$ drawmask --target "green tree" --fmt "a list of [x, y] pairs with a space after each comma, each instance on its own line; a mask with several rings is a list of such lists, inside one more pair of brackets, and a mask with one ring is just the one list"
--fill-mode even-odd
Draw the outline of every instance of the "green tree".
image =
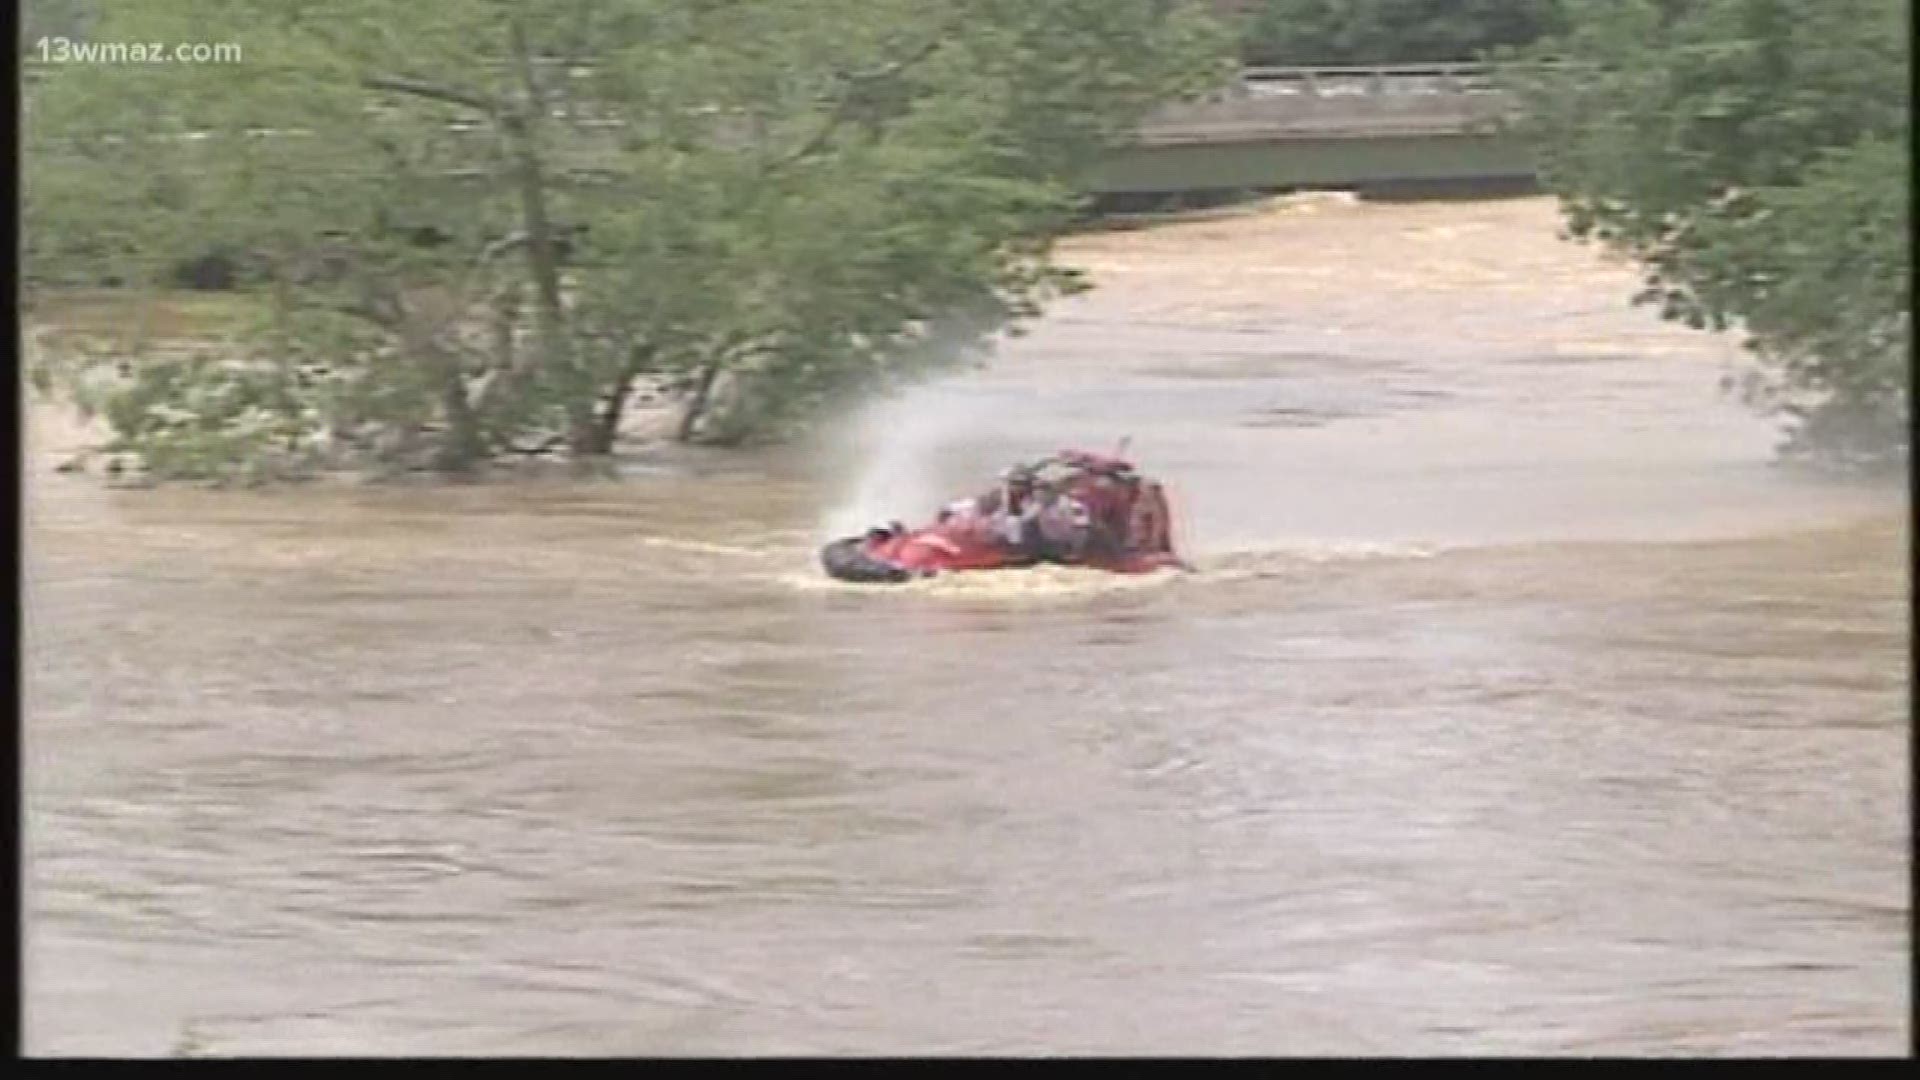
[[1613, 0], [1569, 3], [1570, 32], [1538, 47], [1537, 56], [1575, 63], [1515, 78], [1547, 183], [1561, 198], [1571, 234], [1631, 255], [1647, 268], [1647, 288], [1636, 298], [1693, 327], [1742, 330], [1759, 364], [1740, 380], [1748, 399], [1786, 419], [1789, 452], [1853, 462], [1905, 454], [1909, 414], [1910, 283], [1908, 138], [1910, 53], [1906, 6], [1901, 0], [1841, 0], [1802, 6], [1779, 0]]
[[85, 39], [96, 14], [99, 0], [19, 0], [20, 24], [20, 40], [25, 55], [30, 59], [38, 55], [37, 43], [44, 37], [61, 37], [76, 41]]
[[1323, 65], [1461, 61], [1477, 59], [1492, 50], [1526, 45], [1561, 27], [1561, 0], [1244, 0], [1239, 6], [1240, 51], [1247, 63], [1271, 65]]
[[[108, 413], [168, 417], [167, 437], [219, 448], [186, 456], [199, 467], [232, 450], [236, 417], [210, 389], [246, 379], [285, 388], [271, 401], [288, 422], [243, 445], [246, 453], [429, 452], [442, 468], [464, 468], [506, 449], [559, 442], [579, 456], [608, 451], [630, 388], [649, 379], [685, 395], [683, 437], [730, 441], [781, 428], [848, 394], [954, 356], [943, 344], [1019, 319], [1072, 280], [1047, 264], [1048, 240], [1070, 219], [1082, 170], [1156, 103], [1223, 77], [1224, 37], [1195, 5], [1164, 0], [956, 0], [566, 0], [545, 4], [475, 0], [404, 6], [370, 0], [178, 0], [106, 5], [98, 39], [241, 41], [245, 64], [57, 70], [28, 100], [27, 269], [38, 283], [82, 271], [153, 283], [182, 258], [212, 247], [237, 254], [263, 316], [223, 357], [145, 358], [138, 375], [107, 390], [171, 406]], [[147, 456], [160, 434], [115, 423], [123, 445]], [[244, 394], [246, 416], [268, 407]]]

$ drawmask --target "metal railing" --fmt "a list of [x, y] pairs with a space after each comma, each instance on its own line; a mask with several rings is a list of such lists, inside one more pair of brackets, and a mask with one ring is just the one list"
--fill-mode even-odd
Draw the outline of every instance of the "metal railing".
[[1447, 63], [1247, 68], [1230, 84], [1214, 93], [1163, 106], [1141, 124], [1137, 145], [1144, 147], [1255, 142], [1289, 138], [1376, 138], [1470, 134], [1483, 130], [1489, 122], [1511, 114], [1519, 103], [1502, 84], [1504, 74], [1518, 74], [1539, 65], [1499, 65], [1459, 62]]
[[1446, 62], [1374, 65], [1254, 66], [1243, 68], [1234, 83], [1208, 96], [1208, 100], [1243, 100], [1251, 98], [1393, 96], [1477, 95], [1502, 92], [1501, 75], [1583, 70], [1595, 66], [1573, 61], [1531, 61], [1522, 63]]
[[1399, 92], [1474, 92], [1492, 88], [1493, 67], [1482, 64], [1452, 63], [1411, 65], [1299, 67], [1251, 67], [1241, 71], [1238, 90], [1256, 96], [1297, 93], [1319, 96], [1353, 94], [1383, 94]]

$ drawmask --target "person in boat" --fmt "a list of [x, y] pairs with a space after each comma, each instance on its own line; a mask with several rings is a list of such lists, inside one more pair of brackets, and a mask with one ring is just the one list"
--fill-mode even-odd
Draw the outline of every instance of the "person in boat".
[[976, 502], [976, 510], [990, 525], [994, 533], [1012, 549], [1024, 556], [1036, 558], [1043, 556], [1044, 540], [1041, 533], [1040, 521], [1045, 501], [1034, 470], [1024, 465], [1016, 465], [1003, 472], [1000, 486], [983, 496]]
[[1080, 566], [1092, 562], [1114, 562], [1124, 559], [1129, 552], [1125, 534], [1117, 530], [1096, 507], [1077, 494], [1061, 492], [1044, 502], [1037, 519], [1040, 557], [1046, 561]]
[[1073, 487], [1071, 493], [1075, 500], [1085, 507], [1084, 539], [1080, 553], [1083, 557], [1098, 560], [1115, 560], [1123, 558], [1128, 552], [1130, 531], [1128, 517], [1139, 496], [1138, 478], [1125, 466], [1115, 470], [1105, 470], [1087, 477]]
[[975, 518], [1011, 549], [1023, 557], [1035, 559], [1043, 558], [1045, 545], [1040, 528], [1040, 517], [1045, 501], [1033, 467], [1016, 464], [1003, 471], [1000, 484], [982, 495], [950, 504], [941, 510], [938, 517], [943, 522], [954, 516]]
[[1114, 508], [1096, 496], [1114, 494], [1104, 491], [1073, 492], [1049, 490], [1037, 480], [1037, 466], [1015, 465], [1002, 472], [1001, 485], [978, 497], [960, 500], [942, 509], [938, 520], [945, 521], [954, 516], [973, 516], [1017, 553], [1030, 560], [1072, 564], [1124, 558], [1127, 550], [1124, 528], [1108, 520]]
[[1059, 493], [1042, 505], [1035, 519], [1038, 553], [1045, 561], [1067, 564], [1078, 564], [1087, 558], [1093, 518], [1085, 503], [1069, 494]]
[[1107, 517], [1096, 511], [1091, 511], [1088, 515], [1079, 552], [1080, 560], [1116, 561], [1127, 557], [1128, 549], [1125, 533], [1115, 527]]

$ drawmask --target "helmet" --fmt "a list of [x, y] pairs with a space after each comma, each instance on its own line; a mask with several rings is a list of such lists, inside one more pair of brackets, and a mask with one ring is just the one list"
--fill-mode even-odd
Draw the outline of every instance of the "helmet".
[[1002, 471], [1001, 476], [1002, 481], [1009, 487], [1032, 488], [1036, 482], [1035, 472], [1030, 466], [1022, 465], [1013, 465]]

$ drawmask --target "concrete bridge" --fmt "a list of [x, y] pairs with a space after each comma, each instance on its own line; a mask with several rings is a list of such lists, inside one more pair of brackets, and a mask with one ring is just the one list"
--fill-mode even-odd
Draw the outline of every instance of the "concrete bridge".
[[1499, 130], [1499, 121], [1514, 111], [1512, 96], [1494, 86], [1491, 68], [1473, 63], [1366, 67], [1256, 68], [1245, 70], [1235, 86], [1206, 100], [1163, 109], [1144, 124], [1133, 144], [1111, 155], [1090, 180], [1093, 191], [1106, 195], [1153, 195], [1226, 189], [1525, 181], [1535, 174], [1528, 154], [1516, 138]]

